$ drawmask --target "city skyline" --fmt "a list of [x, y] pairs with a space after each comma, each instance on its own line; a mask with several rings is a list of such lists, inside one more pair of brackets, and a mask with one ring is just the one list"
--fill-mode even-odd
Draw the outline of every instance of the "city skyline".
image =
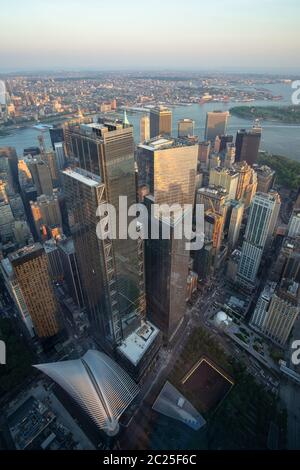
[[89, 0], [85, 2], [83, 16], [81, 3], [77, 1], [44, 1], [42, 10], [36, 0], [24, 2], [13, 0], [7, 4], [1, 6], [2, 25], [0, 35], [0, 71], [65, 69], [125, 70], [140, 69], [173, 69], [229, 71], [277, 72], [296, 73], [300, 68], [297, 64], [297, 20], [300, 7], [296, 0], [237, 1], [233, 0], [206, 2], [191, 1], [183, 12], [168, 0], [162, 4], [156, 0], [151, 3], [151, 8], [146, 8], [145, 3], [134, 0], [125, 3], [117, 0], [113, 9], [106, 3]]

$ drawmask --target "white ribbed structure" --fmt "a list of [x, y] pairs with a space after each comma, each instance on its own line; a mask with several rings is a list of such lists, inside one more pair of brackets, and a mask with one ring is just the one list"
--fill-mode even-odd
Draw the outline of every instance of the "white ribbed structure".
[[114, 361], [105, 354], [99, 351], [89, 350], [81, 359], [45, 364], [36, 365], [35, 367], [42, 371], [51, 378], [68, 393], [81, 408], [90, 417], [97, 427], [110, 436], [116, 435], [119, 430], [119, 425], [118, 421], [120, 417], [139, 392], [139, 388], [124, 370]]

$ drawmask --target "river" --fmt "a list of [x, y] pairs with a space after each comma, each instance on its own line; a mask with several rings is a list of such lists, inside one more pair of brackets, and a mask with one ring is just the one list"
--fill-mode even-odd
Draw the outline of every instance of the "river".
[[[263, 131], [261, 145], [261, 149], [272, 153], [286, 156], [300, 162], [300, 125], [288, 125], [266, 121], [262, 123]], [[206, 116], [207, 111], [218, 110], [229, 110], [231, 107], [240, 105], [238, 103], [207, 103], [202, 105], [196, 104], [189, 106], [178, 106], [172, 108], [173, 114], [173, 135], [177, 134], [177, 121], [182, 118], [192, 118], [195, 122], [195, 132], [202, 140], [204, 136]], [[14, 131], [9, 135], [0, 137], [0, 146], [11, 146], [15, 147], [19, 156], [22, 156], [24, 148], [38, 145], [38, 136], [40, 131], [32, 127]], [[262, 101], [256, 101], [249, 103], [240, 103], [243, 105], [255, 105], [259, 106], [276, 105], [291, 105], [291, 98], [293, 90], [290, 85], [284, 84], [273, 84], [256, 87], [266, 89], [273, 92], [274, 95], [282, 95], [284, 99], [278, 102]], [[238, 129], [243, 128], [249, 128], [253, 125], [252, 121], [239, 118], [235, 116], [230, 117], [227, 133], [235, 135]], [[139, 124], [141, 113], [128, 113], [128, 117], [134, 128], [135, 141], [139, 142]], [[49, 132], [44, 132], [46, 145], [50, 146]]]

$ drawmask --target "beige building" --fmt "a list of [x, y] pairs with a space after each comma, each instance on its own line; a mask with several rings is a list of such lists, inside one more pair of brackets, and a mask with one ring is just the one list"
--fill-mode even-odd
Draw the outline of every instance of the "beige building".
[[239, 174], [237, 171], [230, 169], [218, 167], [210, 169], [209, 180], [209, 186], [221, 186], [228, 192], [228, 196], [230, 200], [236, 199], [236, 195], [238, 187], [239, 179]]
[[283, 285], [276, 294], [273, 295], [266, 313], [264, 322], [262, 328], [262, 332], [273, 341], [281, 346], [285, 346], [295, 322], [300, 312], [298, 297], [299, 297], [299, 284], [295, 282], [292, 282], [287, 285]]
[[145, 144], [138, 145], [138, 162], [140, 178], [140, 185], [148, 185], [149, 191], [154, 197], [157, 204], [165, 203], [170, 204], [193, 204], [194, 202], [197, 169], [198, 153], [198, 145], [194, 144], [190, 144], [182, 145], [182, 142], [175, 139], [168, 139], [161, 138], [154, 140], [154, 139]]
[[159, 105], [159, 107], [151, 109], [150, 114], [150, 137], [151, 139], [160, 135], [166, 135], [171, 136], [172, 130], [172, 111], [165, 107]]
[[13, 267], [15, 275], [21, 290], [36, 333], [39, 338], [44, 338], [53, 336], [59, 332], [58, 313], [56, 301], [48, 270], [48, 264], [46, 255], [44, 249], [41, 244], [38, 243], [16, 251], [8, 257]]
[[247, 162], [243, 161], [241, 162], [237, 162], [233, 165], [233, 169], [238, 173], [239, 177], [238, 185], [237, 189], [236, 198], [238, 200], [243, 200], [248, 207], [257, 191], [257, 177], [256, 173]]
[[142, 143], [150, 139], [150, 117], [147, 115], [146, 115], [142, 117], [140, 121], [140, 142]]
[[205, 140], [208, 140], [214, 143], [217, 136], [220, 135], [225, 135], [230, 114], [228, 111], [213, 111], [213, 112], [207, 112], [206, 123], [205, 136]]

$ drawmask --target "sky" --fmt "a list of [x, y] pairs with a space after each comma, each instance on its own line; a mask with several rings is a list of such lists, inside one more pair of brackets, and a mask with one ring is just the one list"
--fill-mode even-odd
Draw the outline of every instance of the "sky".
[[300, 72], [299, 50], [300, 42], [299, 24], [300, 0], [88, 0], [0, 0], [0, 71], [67, 69], [127, 70], [134, 69], [220, 70], [281, 71]]

